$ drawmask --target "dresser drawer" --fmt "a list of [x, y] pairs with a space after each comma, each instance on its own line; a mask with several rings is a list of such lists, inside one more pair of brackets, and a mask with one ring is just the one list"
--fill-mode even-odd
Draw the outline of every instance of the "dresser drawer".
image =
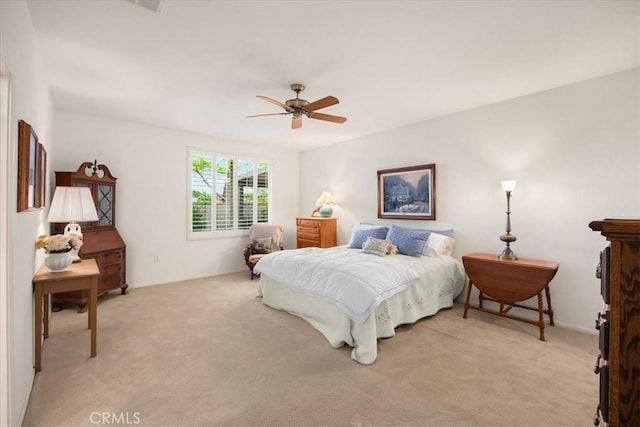
[[99, 279], [99, 293], [103, 293], [113, 289], [118, 288], [122, 286], [124, 282], [124, 276], [121, 271], [112, 271], [105, 275], [101, 275]]
[[298, 238], [297, 242], [297, 246], [298, 248], [315, 247], [319, 247], [320, 245], [318, 241], [316, 240], [307, 240]]
[[116, 264], [121, 262], [123, 258], [123, 251], [111, 251], [104, 253], [100, 254], [95, 257], [96, 261], [101, 265]]
[[309, 227], [319, 228], [321, 226], [320, 225], [318, 220], [308, 219], [304, 219], [298, 218], [297, 220], [297, 224], [298, 226]]
[[315, 229], [303, 227], [299, 227], [297, 230], [297, 234], [299, 238], [315, 240], [319, 238], [320, 234], [320, 233], [319, 229]]

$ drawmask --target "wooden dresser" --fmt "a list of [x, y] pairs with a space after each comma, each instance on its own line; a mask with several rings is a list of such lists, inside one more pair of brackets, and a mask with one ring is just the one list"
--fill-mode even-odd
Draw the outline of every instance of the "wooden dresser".
[[[100, 272], [98, 287], [98, 295], [120, 288], [122, 294], [126, 294], [128, 286], [126, 282], [126, 245], [116, 228], [116, 179], [105, 165], [85, 161], [75, 172], [68, 172], [56, 171], [56, 186], [66, 186], [87, 187], [91, 190], [98, 215], [98, 222], [82, 223], [83, 244], [78, 255], [83, 259], [96, 259]], [[60, 303], [69, 302], [79, 303], [79, 312], [85, 312], [89, 294], [87, 290], [58, 293], [54, 294], [55, 309], [60, 309]], [[54, 224], [53, 233], [63, 234], [65, 224]]]
[[613, 427], [625, 427], [640, 426], [640, 219], [606, 219], [592, 222], [588, 225], [592, 230], [600, 232], [611, 243], [600, 253], [600, 263], [596, 275], [600, 278], [603, 307], [596, 320], [596, 326], [600, 335], [599, 354], [594, 371], [600, 376], [600, 390], [599, 405], [594, 421], [594, 425]]
[[337, 218], [309, 217], [298, 217], [296, 222], [297, 228], [297, 248], [312, 247], [326, 248], [336, 246], [337, 244]]

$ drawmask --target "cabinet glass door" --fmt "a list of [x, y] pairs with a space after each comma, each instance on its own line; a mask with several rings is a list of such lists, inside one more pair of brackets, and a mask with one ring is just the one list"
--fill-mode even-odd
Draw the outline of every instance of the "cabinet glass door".
[[110, 185], [98, 185], [98, 198], [97, 202], [98, 217], [99, 219], [98, 224], [101, 226], [108, 226], [113, 224], [113, 201], [114, 187]]

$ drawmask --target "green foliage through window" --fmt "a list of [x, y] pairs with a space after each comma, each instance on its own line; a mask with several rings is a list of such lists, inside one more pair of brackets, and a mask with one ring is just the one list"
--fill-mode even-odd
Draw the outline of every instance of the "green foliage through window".
[[228, 231], [248, 229], [256, 222], [269, 222], [271, 191], [270, 185], [271, 167], [269, 162], [238, 158], [230, 156], [222, 156], [200, 152], [191, 152], [191, 192], [192, 232]]

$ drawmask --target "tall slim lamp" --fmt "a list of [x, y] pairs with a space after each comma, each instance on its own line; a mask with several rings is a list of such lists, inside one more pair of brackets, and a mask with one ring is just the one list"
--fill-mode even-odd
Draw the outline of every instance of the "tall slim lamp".
[[502, 180], [501, 183], [503, 189], [506, 193], [507, 201], [507, 209], [506, 213], [507, 217], [506, 222], [506, 234], [500, 236], [500, 240], [506, 243], [506, 247], [499, 256], [500, 259], [507, 260], [516, 260], [517, 257], [510, 247], [511, 243], [517, 240], [516, 236], [511, 234], [510, 205], [511, 193], [515, 188], [516, 184], [516, 180]]
[[[84, 222], [93, 222], [98, 221], [98, 216], [90, 189], [86, 187], [68, 187], [60, 186], [56, 188], [47, 219], [48, 222], [57, 223], [68, 223], [65, 229], [64, 235], [75, 234], [82, 240], [82, 233], [79, 223]], [[79, 261], [78, 253], [78, 249], [74, 249], [71, 253], [74, 262]]]

